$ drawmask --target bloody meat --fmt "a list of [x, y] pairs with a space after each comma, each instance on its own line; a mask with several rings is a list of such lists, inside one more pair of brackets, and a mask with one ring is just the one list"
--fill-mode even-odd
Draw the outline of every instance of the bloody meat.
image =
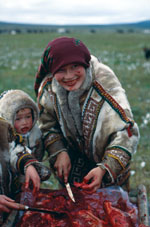
[[83, 226], [90, 227], [139, 227], [138, 220], [138, 210], [136, 206], [129, 201], [128, 194], [119, 187], [111, 187], [103, 189], [99, 189], [96, 193], [89, 194], [88, 191], [82, 190], [76, 187], [71, 187], [75, 198], [75, 203], [70, 199], [67, 193], [66, 189], [56, 190], [41, 189], [36, 195], [32, 195], [32, 191], [26, 191], [22, 192], [20, 202], [27, 205], [39, 208], [52, 210], [60, 212], [62, 211], [65, 212], [65, 215], [55, 215], [43, 213], [35, 212], [28, 211], [24, 212], [23, 216], [18, 218], [16, 225], [16, 227], [55, 227], [85, 227]]

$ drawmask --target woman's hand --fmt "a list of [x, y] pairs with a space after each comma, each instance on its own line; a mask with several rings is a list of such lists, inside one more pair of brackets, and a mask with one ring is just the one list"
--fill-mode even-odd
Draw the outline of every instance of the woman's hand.
[[4, 195], [0, 195], [0, 210], [1, 212], [5, 212], [9, 213], [11, 210], [12, 209], [17, 209], [18, 211], [19, 207], [19, 204], [15, 203], [15, 201], [8, 197]]
[[93, 192], [97, 190], [97, 189], [101, 187], [101, 185], [102, 179], [106, 171], [99, 167], [97, 167], [93, 169], [84, 177], [84, 182], [92, 182], [88, 184], [88, 183], [83, 184], [82, 188], [88, 190], [93, 191]]
[[34, 189], [34, 192], [39, 190], [40, 186], [40, 178], [35, 168], [33, 168], [35, 167], [31, 165], [26, 168], [25, 181], [25, 188], [28, 188], [29, 186], [30, 179], [32, 181]]
[[58, 154], [57, 157], [56, 161], [54, 166], [57, 172], [58, 177], [62, 179], [62, 182], [63, 180], [65, 184], [66, 183], [68, 182], [68, 178], [71, 167], [71, 163], [69, 155], [68, 156], [67, 152], [62, 152]]

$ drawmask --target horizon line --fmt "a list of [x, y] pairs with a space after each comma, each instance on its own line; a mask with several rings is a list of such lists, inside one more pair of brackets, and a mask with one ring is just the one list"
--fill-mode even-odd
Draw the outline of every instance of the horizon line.
[[90, 24], [91, 23], [87, 24], [78, 24], [80, 23], [72, 24], [46, 24], [34, 23], [18, 22], [2, 21], [0, 21], [0, 23], [8, 24], [12, 24], [27, 25], [33, 25], [48, 26], [84, 26], [88, 25], [86, 26], [98, 25], [103, 26], [114, 25], [118, 25], [133, 24], [145, 22], [150, 22], [150, 18], [149, 20], [144, 20], [133, 22], [134, 21], [128, 22], [112, 23], [103, 24], [97, 23], [98, 24], [94, 23]]

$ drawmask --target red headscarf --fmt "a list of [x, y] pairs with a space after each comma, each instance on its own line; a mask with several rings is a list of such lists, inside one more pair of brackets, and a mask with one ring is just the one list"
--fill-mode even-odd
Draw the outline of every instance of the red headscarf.
[[53, 75], [63, 66], [74, 63], [82, 65], [86, 68], [89, 67], [89, 62], [91, 58], [90, 54], [87, 48], [80, 40], [73, 38], [64, 37], [60, 37], [48, 43], [48, 44], [44, 51], [38, 71], [36, 75], [36, 77], [34, 87], [37, 96], [38, 90], [41, 82], [46, 75], [50, 73]]

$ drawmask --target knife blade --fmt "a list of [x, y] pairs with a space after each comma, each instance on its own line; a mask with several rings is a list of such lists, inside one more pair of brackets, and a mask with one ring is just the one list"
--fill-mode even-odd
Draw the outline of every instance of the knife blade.
[[69, 196], [73, 202], [75, 202], [75, 198], [74, 197], [69, 183], [66, 183], [65, 186]]

